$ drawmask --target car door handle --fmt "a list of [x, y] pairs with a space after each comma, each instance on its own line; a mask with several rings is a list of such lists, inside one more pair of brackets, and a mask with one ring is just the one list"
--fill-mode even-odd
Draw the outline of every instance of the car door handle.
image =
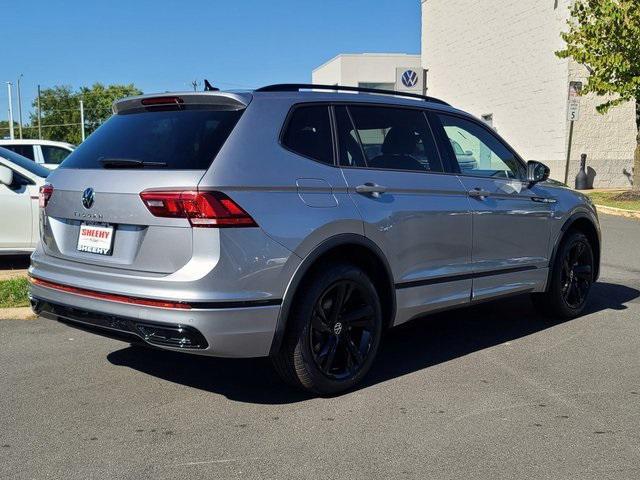
[[491, 195], [491, 192], [484, 190], [480, 188], [475, 188], [467, 192], [469, 196], [469, 197], [482, 199]]
[[362, 194], [370, 194], [376, 198], [380, 196], [380, 194], [387, 192], [387, 187], [373, 183], [368, 182], [364, 184], [356, 186], [355, 189], [356, 192]]

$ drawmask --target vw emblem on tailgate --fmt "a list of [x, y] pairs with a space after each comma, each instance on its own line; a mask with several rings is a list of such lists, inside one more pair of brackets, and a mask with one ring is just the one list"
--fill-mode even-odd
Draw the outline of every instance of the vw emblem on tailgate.
[[82, 205], [87, 209], [89, 209], [93, 206], [95, 198], [95, 193], [93, 189], [94, 188], [86, 188], [83, 193], [82, 198]]

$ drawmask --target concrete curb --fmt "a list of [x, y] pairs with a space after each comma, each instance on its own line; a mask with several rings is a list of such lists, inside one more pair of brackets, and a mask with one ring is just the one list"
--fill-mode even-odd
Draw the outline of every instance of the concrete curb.
[[640, 211], [630, 210], [612, 207], [600, 205], [596, 204], [597, 211], [601, 213], [619, 216], [630, 218], [640, 219]]
[[5, 320], [33, 320], [37, 318], [37, 317], [33, 312], [30, 307], [18, 307], [16, 308], [0, 308], [0, 321]]
[[17, 270], [0, 270], [0, 281], [3, 280], [7, 280], [15, 278], [24, 277], [28, 276], [27, 275], [27, 270], [15, 269]]

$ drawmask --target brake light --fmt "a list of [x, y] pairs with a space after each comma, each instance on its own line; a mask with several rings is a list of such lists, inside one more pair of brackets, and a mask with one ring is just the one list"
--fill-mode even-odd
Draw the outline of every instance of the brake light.
[[40, 187], [39, 192], [39, 207], [45, 209], [53, 193], [54, 189], [51, 184], [45, 184]]
[[142, 105], [149, 106], [162, 105], [181, 104], [184, 102], [182, 98], [175, 96], [163, 96], [157, 97], [145, 98], [141, 100]]
[[187, 218], [193, 227], [215, 228], [224, 227], [258, 227], [252, 217], [224, 193], [218, 192], [181, 191], [145, 191], [140, 194], [142, 200], [153, 215], [158, 217], [179, 218]]

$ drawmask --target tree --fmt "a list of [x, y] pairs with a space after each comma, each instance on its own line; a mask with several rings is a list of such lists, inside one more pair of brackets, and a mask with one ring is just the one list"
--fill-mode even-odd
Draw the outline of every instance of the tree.
[[[85, 134], [89, 135], [111, 115], [111, 105], [117, 99], [128, 96], [141, 94], [142, 92], [132, 84], [126, 85], [111, 85], [105, 86], [96, 82], [92, 87], [82, 87], [75, 91], [69, 86], [56, 86], [42, 90], [40, 99], [42, 132], [43, 138], [77, 144], [81, 143], [80, 116], [79, 100], [83, 100], [84, 106]], [[32, 104], [34, 111], [30, 116], [32, 127], [37, 127], [37, 99]]]
[[142, 94], [142, 92], [132, 84], [126, 85], [111, 85], [105, 86], [99, 83], [95, 83], [91, 88], [81, 87], [79, 93], [84, 102], [85, 118], [85, 129], [86, 135], [89, 135], [111, 116], [113, 102], [121, 98]]
[[[9, 138], [10, 132], [10, 125], [8, 120], [1, 120], [0, 123], [0, 139], [7, 138]], [[18, 128], [18, 122], [14, 121], [14, 136], [17, 136]]]
[[561, 35], [567, 47], [555, 54], [561, 58], [571, 58], [586, 67], [590, 74], [582, 94], [593, 93], [609, 98], [597, 107], [598, 112], [605, 113], [615, 106], [631, 101], [636, 103], [637, 144], [634, 157], [633, 189], [640, 192], [640, 6], [638, 0], [577, 0], [572, 6], [570, 11], [569, 30]]
[[[54, 86], [54, 87], [42, 90], [40, 102], [41, 108], [41, 115], [42, 137], [50, 140], [63, 141], [75, 144], [80, 143], [81, 137], [79, 127], [80, 122], [79, 105], [77, 94], [73, 92], [71, 86]], [[34, 112], [30, 114], [30, 118], [31, 124], [36, 125], [38, 121], [37, 110], [37, 99], [33, 103]]]

